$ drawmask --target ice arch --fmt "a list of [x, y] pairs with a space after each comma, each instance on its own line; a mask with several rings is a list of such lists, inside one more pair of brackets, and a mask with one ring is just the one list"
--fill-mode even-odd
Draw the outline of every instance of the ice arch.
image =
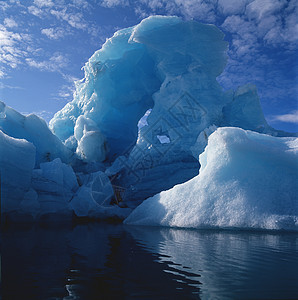
[[[203, 129], [210, 123], [210, 119], [219, 118], [222, 106], [226, 101], [220, 87], [216, 81], [216, 77], [222, 72], [226, 62], [225, 53], [228, 44], [223, 39], [223, 34], [215, 26], [200, 24], [192, 21], [184, 23], [179, 17], [168, 17], [154, 16], [143, 20], [139, 25], [116, 32], [112, 38], [108, 39], [101, 49], [94, 53], [84, 67], [85, 78], [76, 83], [76, 92], [73, 101], [56, 114], [50, 123], [51, 129], [58, 137], [75, 150], [78, 146], [74, 133], [77, 119], [81, 115], [95, 122], [106, 140], [107, 159], [112, 162], [119, 155], [128, 154], [137, 141], [138, 131], [137, 125], [140, 119], [148, 109], [153, 107], [150, 117], [151, 123], [155, 123], [160, 116], [164, 115], [166, 121], [174, 127], [181, 127], [180, 121], [168, 115], [169, 108], [183, 95], [191, 93], [193, 98], [203, 92], [203, 102], [211, 102], [215, 108], [210, 110], [208, 116], [203, 108], [205, 119], [198, 122]], [[165, 129], [167, 137], [171, 140], [176, 140], [172, 133]], [[213, 92], [204, 93], [208, 89]]]
[[[224, 34], [213, 25], [201, 24], [194, 21], [184, 21], [177, 17], [152, 16], [146, 19], [136, 26], [118, 31], [89, 60], [84, 67], [85, 78], [77, 84], [74, 100], [57, 113], [50, 123], [52, 130], [64, 141], [66, 145], [87, 161], [105, 161], [113, 165], [106, 171], [113, 180], [113, 184], [121, 187], [125, 190], [124, 201], [141, 201], [161, 191], [166, 190], [197, 175], [200, 167], [198, 157], [206, 145], [208, 136], [218, 127], [235, 126], [254, 131], [276, 135], [284, 135], [269, 127], [263, 115], [256, 89], [253, 85], [246, 85], [235, 91], [224, 91], [216, 79], [222, 72], [226, 64], [226, 53], [228, 44], [224, 39]], [[143, 123], [140, 119], [152, 107], [144, 125], [138, 129], [138, 122]]]

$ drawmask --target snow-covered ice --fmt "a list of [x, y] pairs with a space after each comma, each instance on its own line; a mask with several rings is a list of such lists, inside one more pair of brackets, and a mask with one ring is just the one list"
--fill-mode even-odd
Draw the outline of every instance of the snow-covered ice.
[[144, 225], [155, 225], [198, 228], [207, 227], [234, 228], [285, 229], [298, 230], [298, 138], [279, 138], [244, 130], [239, 128], [218, 128], [210, 137], [206, 149], [200, 156], [201, 169], [200, 174], [184, 184], [177, 185], [168, 191], [164, 191], [146, 200], [134, 210], [132, 214], [125, 220], [125, 224]]

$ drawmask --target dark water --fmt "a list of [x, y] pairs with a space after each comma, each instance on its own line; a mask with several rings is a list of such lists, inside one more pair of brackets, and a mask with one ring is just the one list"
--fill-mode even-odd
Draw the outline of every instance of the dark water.
[[68, 299], [223, 299], [298, 299], [298, 235], [293, 233], [206, 231], [135, 227], [97, 223], [72, 226], [41, 226], [7, 228], [2, 230], [1, 239], [1, 291], [2, 299]]

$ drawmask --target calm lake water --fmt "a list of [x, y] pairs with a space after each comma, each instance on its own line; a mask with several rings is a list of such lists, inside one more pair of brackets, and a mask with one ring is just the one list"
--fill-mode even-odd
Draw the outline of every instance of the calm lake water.
[[201, 230], [189, 230], [124, 226], [120, 224], [91, 223], [77, 225], [12, 227], [1, 230], [1, 291], [2, 299], [37, 299], [41, 300], [48, 299], [172, 299], [298, 299], [298, 235], [293, 233], [253, 232]]

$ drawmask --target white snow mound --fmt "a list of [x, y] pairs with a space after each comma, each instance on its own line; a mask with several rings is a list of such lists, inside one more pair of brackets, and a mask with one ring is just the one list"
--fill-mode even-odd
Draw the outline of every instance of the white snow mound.
[[154, 225], [197, 228], [208, 227], [235, 228], [282, 229], [293, 230], [298, 230], [298, 188], [297, 184], [298, 174], [298, 138], [279, 138], [237, 128], [218, 128], [209, 138], [208, 144], [205, 150], [200, 156], [201, 169], [199, 175], [185, 183], [175, 186], [168, 191], [164, 191], [145, 201], [133, 211], [131, 215], [125, 220], [125, 224], [144, 225]]

